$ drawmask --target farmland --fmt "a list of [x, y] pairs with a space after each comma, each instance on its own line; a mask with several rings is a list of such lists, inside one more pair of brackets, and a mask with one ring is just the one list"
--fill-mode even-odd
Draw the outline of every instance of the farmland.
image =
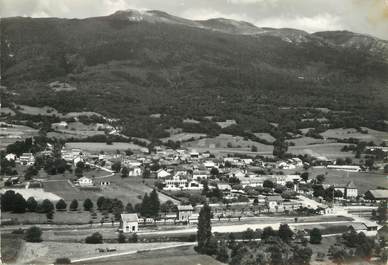
[[140, 146], [132, 143], [120, 142], [115, 142], [109, 145], [105, 143], [85, 142], [68, 142], [70, 143], [66, 143], [66, 148], [70, 149], [74, 149], [75, 148], [80, 149], [91, 152], [98, 152], [102, 151], [109, 152], [113, 152], [117, 150], [124, 150], [131, 149], [143, 151], [147, 151], [146, 148]]
[[10, 144], [23, 139], [38, 135], [38, 130], [32, 128], [27, 126], [21, 125], [8, 124], [4, 124], [4, 126], [0, 127], [0, 149], [4, 148]]
[[366, 133], [362, 133], [353, 128], [346, 128], [330, 129], [320, 134], [324, 137], [329, 138], [342, 139], [353, 138], [368, 142], [372, 141], [376, 144], [380, 144], [383, 140], [388, 140], [388, 132], [378, 131], [364, 127], [360, 128], [368, 132]]
[[200, 264], [207, 265], [219, 265], [223, 264], [210, 257], [211, 256], [200, 255], [195, 252], [192, 247], [181, 247], [177, 248], [173, 248], [160, 251], [155, 251], [149, 252], [139, 253], [132, 255], [113, 258], [109, 258], [109, 260], [99, 260], [88, 262], [85, 264], [95, 264], [99, 265], [106, 264], [107, 261], [113, 265], [157, 265], [161, 264], [178, 265], [196, 265]]
[[21, 251], [17, 260], [18, 263], [39, 263], [48, 264], [53, 262], [56, 258], [65, 257], [70, 257], [73, 259], [77, 259], [98, 256], [106, 255], [106, 253], [99, 253], [95, 248], [114, 248], [118, 251], [114, 253], [131, 252], [129, 251], [148, 250], [156, 247], [165, 246], [176, 246], [180, 244], [172, 242], [166, 243], [149, 243], [145, 244], [139, 243], [133, 244], [129, 243], [123, 244], [93, 244], [71, 243], [51, 242], [33, 243], [25, 243], [25, 247]]
[[198, 139], [202, 137], [206, 137], [206, 134], [196, 133], [179, 133], [177, 134], [171, 135], [170, 137], [162, 138], [161, 141], [163, 142], [167, 142], [168, 140], [175, 141], [179, 141], [181, 142], [196, 139]]
[[62, 198], [61, 197], [51, 192], [48, 192], [42, 189], [36, 188], [27, 189], [23, 188], [14, 188], [10, 189], [6, 188], [8, 189], [1, 190], [1, 193], [5, 192], [7, 190], [12, 190], [16, 193], [18, 193], [22, 195], [25, 199], [28, 199], [30, 197], [34, 197], [37, 201], [41, 201], [45, 199], [48, 199], [54, 202], [59, 200]]
[[386, 175], [377, 173], [367, 172], [349, 172], [334, 170], [323, 168], [310, 168], [309, 172], [312, 177], [314, 177], [320, 174], [325, 174], [325, 183], [332, 184], [345, 184], [352, 180], [355, 184], [359, 190], [359, 194], [364, 193], [370, 189], [374, 189], [378, 186], [388, 188], [388, 183]]
[[288, 148], [288, 152], [293, 154], [296, 155], [303, 155], [305, 154], [316, 157], [323, 156], [330, 159], [335, 159], [340, 157], [344, 158], [349, 157], [354, 157], [354, 154], [351, 152], [342, 152], [341, 150], [345, 144], [341, 143], [328, 143], [324, 144], [306, 145], [295, 146], [291, 146]]

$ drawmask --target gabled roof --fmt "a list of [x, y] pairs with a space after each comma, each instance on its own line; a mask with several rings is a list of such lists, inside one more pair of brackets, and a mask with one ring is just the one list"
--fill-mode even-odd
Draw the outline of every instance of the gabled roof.
[[130, 214], [121, 214], [121, 218], [123, 222], [138, 222], [138, 217], [136, 213], [132, 213]]
[[348, 184], [346, 186], [346, 188], [351, 189], [357, 189], [357, 188], [353, 181], [352, 181], [348, 182]]
[[178, 205], [177, 207], [178, 211], [193, 211], [193, 207], [190, 205]]
[[374, 189], [376, 190], [370, 190], [366, 193], [370, 193], [373, 197], [373, 198], [378, 199], [387, 199], [388, 197], [388, 190], [378, 189]]

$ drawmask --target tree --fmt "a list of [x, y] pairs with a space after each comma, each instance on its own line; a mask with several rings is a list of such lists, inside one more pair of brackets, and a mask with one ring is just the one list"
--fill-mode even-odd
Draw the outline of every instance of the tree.
[[56, 204], [56, 208], [59, 212], [60, 211], [66, 210], [67, 206], [66, 202], [62, 199], [60, 199]]
[[279, 157], [279, 158], [283, 158], [286, 153], [288, 149], [288, 145], [285, 141], [283, 137], [279, 137], [281, 138], [276, 139], [273, 144], [274, 148], [273, 151], [273, 155]]
[[253, 238], [254, 240], [255, 234], [255, 233], [252, 229], [248, 228], [247, 230], [243, 231], [242, 235], [242, 239], [244, 240], [251, 241]]
[[159, 216], [160, 206], [160, 202], [157, 191], [154, 188], [153, 190], [150, 194], [149, 201], [150, 212], [151, 216], [155, 218]]
[[197, 238], [198, 242], [197, 251], [200, 253], [206, 253], [206, 249], [212, 236], [211, 227], [211, 210], [208, 204], [206, 202], [202, 208], [201, 208], [198, 219], [198, 223]]
[[74, 172], [76, 177], [79, 178], [81, 178], [83, 175], [83, 169], [80, 167], [76, 167]]
[[126, 238], [124, 234], [125, 233], [120, 232], [118, 236], [118, 243], [125, 243], [126, 242]]
[[223, 263], [227, 263], [229, 259], [229, 256], [227, 247], [225, 241], [223, 241], [219, 244], [221, 245], [218, 247], [216, 259], [221, 262]]
[[380, 202], [378, 207], [377, 210], [377, 219], [380, 224], [384, 224], [387, 220], [387, 202], [388, 201], [384, 200]]
[[313, 228], [310, 232], [310, 243], [313, 244], [320, 244], [322, 239], [322, 237], [320, 229], [316, 228]]
[[13, 211], [14, 207], [14, 203], [16, 194], [13, 190], [9, 190], [2, 194], [1, 199], [1, 211], [5, 212], [9, 211]]
[[253, 145], [251, 147], [251, 152], [258, 152], [258, 150], [257, 146]]
[[219, 171], [218, 168], [214, 167], [212, 167], [210, 171], [211, 176], [218, 176], [219, 175]]
[[93, 207], [94, 206], [92, 201], [88, 198], [84, 201], [83, 206], [85, 211], [90, 211]]
[[101, 234], [97, 232], [94, 233], [90, 236], [86, 237], [85, 242], [85, 243], [90, 244], [99, 244], [103, 242], [103, 238]]
[[31, 242], [35, 243], [36, 242], [40, 242], [42, 241], [41, 236], [42, 236], [42, 232], [40, 228], [35, 226], [33, 226], [26, 230], [25, 235], [25, 239], [27, 242]]
[[134, 213], [134, 209], [131, 203], [127, 203], [126, 208], [125, 206], [125, 211], [128, 213]]
[[40, 208], [40, 212], [45, 213], [52, 212], [54, 210], [54, 206], [52, 202], [50, 200], [46, 199], [41, 203], [41, 205], [37, 206]]
[[69, 208], [71, 211], [76, 211], [78, 208], [78, 201], [75, 199], [73, 200], [72, 201]]
[[301, 175], [302, 181], [303, 179], [306, 183], [309, 177], [309, 173], [307, 172], [303, 172]]
[[129, 175], [129, 169], [127, 167], [123, 167], [121, 171], [121, 177], [124, 178], [128, 177]]
[[294, 265], [309, 265], [312, 255], [312, 250], [309, 248], [301, 248], [297, 246], [296, 245], [293, 249], [293, 256], [291, 259], [291, 264]]
[[288, 225], [289, 224], [281, 224], [279, 228], [279, 232], [278, 233], [280, 237], [283, 241], [287, 243], [290, 242], [294, 234], [293, 232]]
[[111, 169], [117, 173], [120, 172], [121, 168], [121, 162], [119, 161], [117, 161], [113, 163], [111, 167]]
[[319, 184], [322, 184], [325, 180], [325, 176], [322, 174], [318, 175], [317, 174], [316, 179]]
[[25, 213], [27, 205], [27, 204], [24, 198], [21, 194], [17, 193], [16, 193], [13, 204], [13, 212], [18, 213]]
[[147, 193], [145, 193], [145, 194], [142, 201], [140, 208], [140, 212], [141, 216], [145, 217], [149, 217], [151, 216], [150, 211], [150, 199]]
[[274, 231], [272, 227], [268, 226], [270, 227], [265, 227], [263, 230], [263, 232], [261, 236], [262, 239], [265, 240], [270, 238], [271, 237], [276, 236], [276, 232]]
[[35, 212], [36, 208], [37, 208], [38, 204], [34, 197], [29, 197], [27, 200], [26, 205], [26, 209], [27, 207], [28, 211], [33, 212]]
[[264, 180], [263, 185], [264, 188], [268, 188], [272, 189], [276, 186], [275, 185], [271, 180]]
[[103, 196], [100, 196], [97, 200], [97, 205], [98, 209], [101, 209], [103, 202], [105, 199]]

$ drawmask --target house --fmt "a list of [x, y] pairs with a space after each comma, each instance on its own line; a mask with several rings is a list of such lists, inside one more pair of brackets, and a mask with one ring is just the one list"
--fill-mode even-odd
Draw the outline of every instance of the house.
[[222, 191], [230, 191], [232, 189], [230, 185], [226, 183], [217, 183], [217, 188]]
[[138, 226], [139, 220], [137, 214], [133, 213], [131, 214], [121, 214], [121, 228], [124, 233], [134, 233], [138, 232]]
[[365, 199], [374, 201], [387, 200], [388, 200], [388, 190], [378, 189], [374, 189], [376, 190], [370, 190], [365, 193]]
[[266, 203], [267, 207], [271, 210], [275, 209], [279, 209], [282, 205], [283, 199], [281, 196], [276, 195], [274, 196], [267, 196], [266, 199]]
[[85, 163], [85, 161], [83, 157], [80, 156], [82, 155], [77, 155], [79, 156], [74, 157], [73, 162], [74, 166], [76, 167], [79, 162]]
[[194, 169], [192, 178], [195, 180], [204, 180], [208, 178], [210, 174], [209, 173], [208, 171], [204, 170], [195, 170]]
[[19, 157], [19, 161], [21, 165], [31, 166], [32, 165], [35, 163], [35, 158], [32, 153], [24, 153]]
[[10, 153], [6, 155], [5, 158], [7, 161], [11, 161], [11, 160], [15, 161], [16, 159], [16, 154], [15, 154]]
[[203, 166], [207, 168], [207, 169], [211, 169], [212, 168], [217, 167], [216, 163], [212, 161], [205, 161], [203, 164]]
[[349, 181], [346, 185], [335, 185], [334, 188], [336, 190], [338, 190], [342, 192], [343, 196], [343, 198], [356, 198], [358, 195], [358, 190], [353, 181]]
[[89, 178], [85, 177], [81, 177], [78, 181], [78, 184], [82, 187], [86, 187], [93, 186], [93, 180]]
[[193, 207], [190, 205], [178, 205], [177, 208], [177, 220], [181, 222], [188, 222], [193, 213]]
[[156, 173], [156, 175], [158, 179], [163, 178], [167, 178], [165, 177], [171, 176], [169, 175], [171, 174], [163, 169], [159, 169]]
[[129, 175], [128, 173], [129, 176], [135, 176], [133, 177], [137, 176], [141, 176], [142, 174], [142, 169], [139, 167], [133, 167], [135, 168], [131, 168], [129, 171]]

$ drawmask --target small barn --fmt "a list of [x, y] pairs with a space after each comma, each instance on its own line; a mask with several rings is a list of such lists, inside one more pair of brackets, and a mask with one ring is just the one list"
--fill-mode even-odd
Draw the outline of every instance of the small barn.
[[132, 213], [130, 214], [121, 214], [121, 227], [123, 232], [126, 233], [134, 233], [138, 232], [138, 224], [139, 222], [138, 217], [136, 213]]

